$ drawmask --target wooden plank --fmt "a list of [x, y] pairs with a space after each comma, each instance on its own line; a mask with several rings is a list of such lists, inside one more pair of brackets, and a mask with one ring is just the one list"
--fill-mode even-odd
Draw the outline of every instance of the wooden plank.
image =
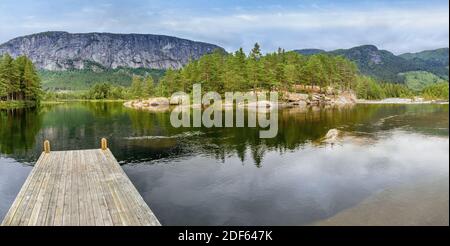
[[124, 225], [140, 225], [139, 221], [134, 214], [127, 213], [129, 211], [133, 211], [131, 204], [127, 199], [128, 195], [124, 190], [125, 187], [121, 185], [123, 177], [117, 170], [114, 165], [110, 163], [105, 155], [106, 151], [101, 150], [96, 151], [98, 155], [101, 159], [100, 163], [103, 165], [102, 171], [104, 171], [107, 175], [111, 175], [113, 178], [111, 184], [112, 192], [114, 200], [116, 204], [120, 211], [124, 211], [121, 214]]
[[53, 153], [52, 156], [53, 158], [52, 163], [47, 170], [46, 174], [46, 179], [42, 186], [32, 213], [30, 217], [30, 222], [29, 220], [28, 225], [41, 225], [45, 224], [45, 220], [49, 209], [49, 205], [52, 195], [53, 190], [55, 185], [54, 184], [56, 176], [56, 172], [59, 165], [52, 164], [58, 162], [60, 157], [64, 153], [57, 153]]
[[34, 211], [36, 203], [37, 205], [38, 203], [38, 196], [41, 191], [41, 187], [46, 184], [45, 183], [47, 179], [47, 174], [44, 168], [48, 168], [51, 160], [53, 159], [53, 155], [49, 155], [49, 157], [45, 159], [45, 162], [41, 163], [43, 164], [36, 168], [38, 168], [39, 175], [36, 179], [32, 179], [32, 181], [28, 190], [28, 193], [26, 197], [27, 198], [27, 202], [26, 206], [23, 206], [24, 210], [17, 224], [20, 225], [28, 225], [31, 215]]
[[71, 185], [69, 188], [70, 199], [71, 199], [69, 211], [70, 215], [70, 220], [69, 225], [74, 226], [78, 226], [80, 222], [79, 203], [78, 191], [79, 187], [78, 178], [79, 172], [78, 168], [79, 162], [79, 152], [77, 151], [73, 151], [73, 156], [71, 170]]
[[[56, 206], [54, 206], [56, 195], [55, 195], [57, 188], [57, 182], [61, 175], [58, 174], [59, 170], [61, 169], [59, 164], [54, 164], [48, 169], [50, 170], [48, 174], [49, 179], [44, 194], [43, 192], [42, 203], [37, 216], [32, 220], [30, 220], [29, 225], [46, 225], [47, 216], [50, 215], [51, 218], [53, 218], [54, 208], [55, 210]], [[53, 163], [61, 163], [61, 158], [64, 156], [64, 152], [60, 152], [56, 153], [53, 153], [54, 159]]]
[[[89, 173], [87, 170], [87, 162], [92, 158], [91, 151], [84, 151], [81, 160], [81, 173], [84, 174], [80, 176], [82, 185], [81, 193], [82, 195], [80, 198], [80, 204], [84, 203], [83, 204], [84, 208], [86, 212], [86, 225], [90, 225], [92, 226], [96, 225], [96, 221], [102, 221], [100, 220], [96, 220], [96, 213], [95, 209], [96, 199], [93, 199], [91, 193], [92, 189], [90, 186], [89, 177]], [[101, 217], [101, 213], [99, 216]]]
[[108, 148], [104, 150], [59, 151], [42, 154], [24, 184], [3, 221], [1, 225], [130, 225], [161, 225], [156, 217], [147, 205]]
[[62, 163], [57, 164], [60, 165], [62, 170], [61, 170], [60, 174], [61, 176], [58, 183], [57, 188], [57, 197], [55, 207], [55, 211], [53, 221], [49, 221], [50, 217], [47, 221], [46, 225], [50, 225], [59, 226], [63, 225], [64, 206], [65, 196], [65, 191], [68, 178], [66, 178], [70, 176], [68, 168], [70, 160], [71, 151], [66, 151], [65, 150], [64, 155], [61, 159]]
[[89, 151], [77, 151], [78, 157], [77, 169], [78, 173], [76, 176], [77, 178], [77, 186], [78, 190], [77, 190], [79, 209], [79, 224], [82, 225], [87, 225], [89, 224], [87, 202], [86, 189], [85, 184], [83, 180], [84, 173], [83, 170], [83, 166], [84, 158], [85, 154], [89, 153]]
[[26, 201], [25, 195], [29, 187], [32, 180], [33, 179], [38, 175], [38, 165], [42, 165], [43, 159], [47, 158], [49, 156], [42, 153], [39, 158], [35, 165], [35, 167], [33, 168], [25, 182], [21, 188], [17, 196], [10, 209], [6, 215], [2, 223], [2, 225], [10, 225], [13, 221], [13, 219], [17, 220], [18, 217], [20, 220], [20, 214], [16, 212], [19, 210], [20, 206], [24, 205]]
[[71, 225], [71, 210], [70, 210], [72, 199], [71, 194], [72, 196], [71, 189], [72, 183], [73, 169], [72, 171], [73, 163], [73, 157], [74, 151], [70, 151], [67, 153], [68, 157], [68, 161], [67, 166], [68, 174], [66, 178], [64, 194], [63, 215], [62, 221], [62, 225], [67, 226]]
[[[62, 152], [58, 154], [56, 162], [54, 166], [55, 172], [52, 173], [49, 185], [52, 189], [50, 197], [44, 202], [44, 206], [41, 210], [45, 208], [48, 211], [41, 211], [38, 219], [37, 224], [42, 225], [53, 225], [55, 212], [56, 212], [56, 204], [58, 196], [59, 187], [61, 183], [62, 171], [63, 160], [66, 152]], [[45, 217], [44, 215], [45, 212]]]
[[102, 188], [106, 193], [105, 199], [107, 203], [110, 213], [114, 225], [127, 225], [127, 221], [122, 207], [118, 205], [117, 196], [114, 191], [114, 181], [115, 177], [110, 174], [105, 168], [102, 162], [104, 161], [99, 152], [94, 152], [95, 158], [98, 164], [97, 170], [101, 178]]
[[132, 209], [129, 211], [138, 211], [132, 215], [136, 216], [139, 221], [141, 225], [160, 225], [160, 224], [156, 217], [145, 202], [126, 174], [120, 166], [110, 150], [108, 148], [106, 151], [98, 150], [102, 151], [105, 156], [108, 160], [112, 168], [114, 168], [119, 176], [120, 184], [125, 195], [128, 203], [132, 205]]
[[96, 166], [98, 164], [95, 162], [96, 158], [92, 153], [91, 157], [87, 163], [88, 169], [89, 180], [93, 191], [93, 196], [95, 201], [93, 204], [94, 211], [101, 219], [101, 221], [96, 220], [96, 225], [104, 225], [109, 226], [113, 225], [112, 219], [110, 213], [110, 211], [107, 205], [105, 196], [105, 192], [100, 181]]

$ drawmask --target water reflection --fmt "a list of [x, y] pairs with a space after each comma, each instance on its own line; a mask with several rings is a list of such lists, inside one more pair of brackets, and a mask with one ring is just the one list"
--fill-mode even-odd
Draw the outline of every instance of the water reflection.
[[13, 109], [9, 110], [0, 110], [0, 153], [12, 155], [20, 159], [27, 159], [27, 150], [32, 148], [35, 144], [35, 140], [37, 133], [42, 129], [42, 114], [36, 109]]
[[432, 135], [448, 136], [448, 105], [359, 105], [354, 107], [294, 109], [282, 109], [279, 114], [279, 130], [276, 138], [266, 139], [259, 138], [259, 128], [204, 128], [173, 128], [170, 123], [170, 114], [166, 112], [151, 112], [126, 109], [119, 103], [69, 103], [65, 104], [45, 106], [37, 109], [0, 111], [0, 153], [22, 160], [32, 162], [38, 158], [42, 148], [42, 143], [46, 138], [51, 141], [54, 150], [97, 148], [101, 137], [108, 138], [113, 152], [121, 163], [137, 163], [146, 161], [171, 159], [200, 154], [208, 155], [223, 162], [229, 155], [237, 155], [243, 164], [248, 160], [247, 151], [251, 153], [250, 158], [255, 165], [260, 167], [266, 153], [273, 151], [280, 153], [298, 150], [308, 143], [322, 144], [319, 140], [331, 129], [336, 128], [348, 135], [366, 138], [377, 138], [379, 132], [401, 128], [405, 130]]
[[[270, 139], [259, 139], [259, 128], [172, 128], [169, 113], [141, 111], [125, 108], [119, 103], [68, 103], [57, 105], [50, 105], [31, 110], [0, 111], [0, 216], [5, 214], [35, 161], [41, 152], [44, 139], [49, 139], [54, 150], [98, 148], [100, 138], [107, 137], [111, 149], [139, 191], [163, 224], [168, 225], [220, 225], [224, 224], [247, 225], [297, 225], [313, 223], [325, 219], [359, 203], [382, 189], [401, 183], [409, 184], [424, 179], [447, 181], [446, 189], [448, 193], [448, 105], [362, 105], [340, 108], [282, 109], [279, 114], [279, 131], [277, 137]], [[336, 145], [325, 144], [321, 140], [330, 129], [337, 129], [343, 134]], [[437, 197], [442, 192], [434, 192]]]

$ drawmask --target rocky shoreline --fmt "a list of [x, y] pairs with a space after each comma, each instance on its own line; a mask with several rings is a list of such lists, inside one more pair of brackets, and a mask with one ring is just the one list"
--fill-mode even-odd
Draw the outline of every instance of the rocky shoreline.
[[359, 104], [446, 104], [450, 103], [448, 101], [440, 100], [425, 100], [424, 98], [416, 97], [414, 98], [388, 98], [380, 100], [372, 100], [358, 99], [357, 102]]
[[[323, 106], [337, 106], [352, 105], [357, 103], [356, 95], [350, 91], [341, 92], [337, 93], [333, 91], [329, 91], [329, 93], [312, 93], [308, 94], [304, 93], [280, 92], [281, 95], [277, 104], [267, 100], [259, 100], [256, 102], [252, 102], [244, 104], [242, 103], [237, 105], [225, 102], [222, 102], [222, 108], [225, 109], [233, 108], [234, 106], [243, 107], [262, 109], [268, 109], [277, 107], [280, 108], [301, 108]], [[162, 111], [169, 110], [171, 106], [181, 105], [182, 101], [180, 97], [174, 97], [170, 98], [164, 97], [152, 97], [154, 98], [142, 99], [138, 99], [125, 102], [124, 106], [129, 108], [156, 111]], [[189, 107], [194, 108], [199, 108], [208, 107], [210, 104], [190, 104]], [[259, 96], [260, 93], [268, 93], [263, 91], [255, 93]]]

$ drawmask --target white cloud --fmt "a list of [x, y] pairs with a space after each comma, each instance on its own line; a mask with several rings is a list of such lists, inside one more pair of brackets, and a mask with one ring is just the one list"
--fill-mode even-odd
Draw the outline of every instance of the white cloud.
[[[210, 16], [194, 17], [189, 18], [185, 17], [170, 18], [170, 20], [160, 22], [166, 29], [195, 37], [204, 38], [212, 41], [215, 39], [222, 40], [234, 47], [229, 47], [236, 50], [238, 44], [248, 47], [254, 42], [259, 41], [266, 45], [266, 50], [274, 50], [279, 46], [289, 49], [312, 47], [328, 49], [342, 48], [344, 46], [352, 46], [360, 44], [373, 43], [378, 45], [382, 48], [388, 48], [397, 52], [412, 51], [422, 48], [441, 46], [448, 46], [448, 29], [449, 25], [448, 10], [436, 9], [432, 10], [392, 10], [328, 12], [324, 11], [306, 12], [247, 13], [247, 14], [228, 15], [215, 17]], [[239, 44], [239, 40], [251, 42]]]
[[374, 44], [382, 48], [398, 53], [449, 46], [449, 14], [448, 9], [435, 7], [406, 9], [397, 7], [364, 9], [314, 8], [287, 9], [282, 7], [251, 10], [245, 9], [216, 9], [209, 11], [195, 11], [187, 9], [162, 9], [147, 7], [132, 9], [121, 9], [107, 4], [98, 9], [93, 6], [81, 7], [77, 10], [52, 16], [29, 15], [21, 17], [10, 15], [0, 15], [0, 21], [10, 24], [0, 26], [0, 42], [6, 41], [7, 37], [12, 38], [16, 36], [36, 32], [52, 30], [63, 30], [71, 32], [85, 32], [102, 31], [124, 33], [150, 33], [171, 35], [218, 44], [230, 51], [235, 50], [242, 46], [248, 51], [255, 42], [260, 42], [265, 51], [272, 51], [280, 47], [287, 49], [314, 48], [330, 49], [345, 48], [363, 44]]

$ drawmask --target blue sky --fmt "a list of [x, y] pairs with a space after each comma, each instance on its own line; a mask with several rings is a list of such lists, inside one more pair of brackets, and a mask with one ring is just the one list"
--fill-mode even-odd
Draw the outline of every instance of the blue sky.
[[287, 50], [305, 48], [319, 48], [329, 50], [339, 48], [347, 48], [364, 44], [373, 44], [396, 53], [411, 52], [449, 46], [449, 5], [447, 0], [430, 0], [426, 1], [410, 0], [373, 1], [355, 0], [330, 1], [320, 0], [289, 1], [259, 0], [238, 1], [234, 0], [213, 1], [199, 0], [183, 1], [161, 0], [131, 0], [125, 1], [100, 0], [0, 0], [0, 44], [15, 37], [45, 31], [93, 32], [138, 33], [164, 34], [217, 44], [232, 52], [242, 46], [248, 51], [255, 42], [260, 43], [264, 51], [272, 51], [280, 47]]

